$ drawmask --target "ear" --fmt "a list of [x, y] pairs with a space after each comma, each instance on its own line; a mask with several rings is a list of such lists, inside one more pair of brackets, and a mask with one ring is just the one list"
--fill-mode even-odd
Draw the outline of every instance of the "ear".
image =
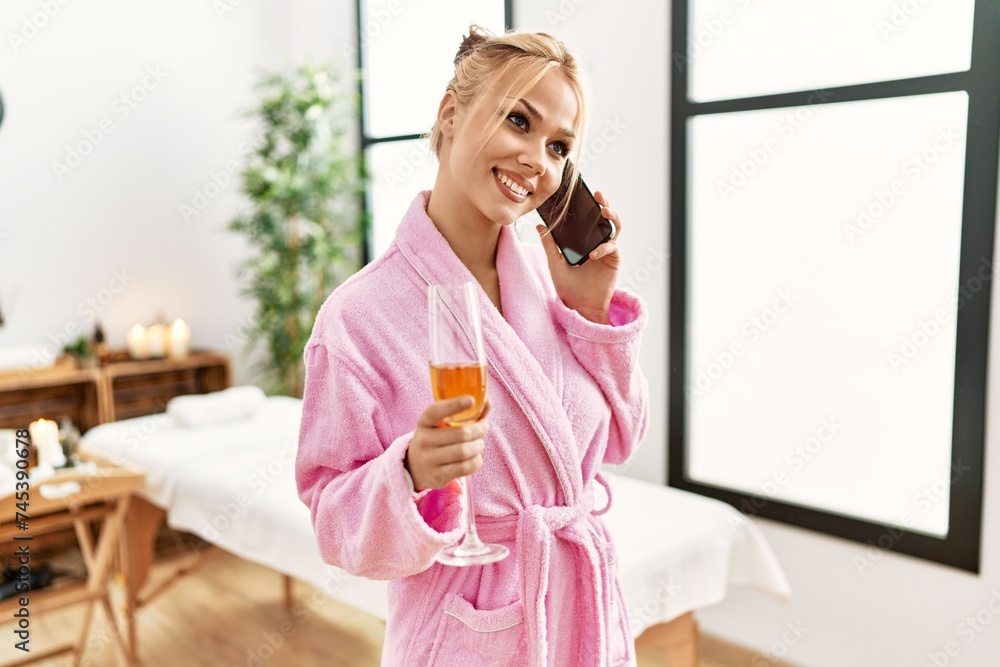
[[449, 89], [445, 93], [439, 105], [437, 117], [437, 122], [443, 136], [447, 138], [452, 138], [454, 133], [456, 119], [458, 114], [458, 101], [457, 96], [454, 91]]

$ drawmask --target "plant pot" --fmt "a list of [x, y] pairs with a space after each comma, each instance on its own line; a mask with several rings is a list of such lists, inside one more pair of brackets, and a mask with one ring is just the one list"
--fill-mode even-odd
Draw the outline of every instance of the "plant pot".
[[97, 367], [98, 363], [97, 359], [93, 357], [74, 357], [77, 369], [84, 369], [93, 368]]

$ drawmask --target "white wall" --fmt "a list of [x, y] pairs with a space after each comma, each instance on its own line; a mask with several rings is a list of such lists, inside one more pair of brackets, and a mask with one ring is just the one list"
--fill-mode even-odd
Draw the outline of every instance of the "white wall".
[[[239, 113], [255, 104], [252, 87], [259, 71], [282, 68], [307, 56], [340, 58], [341, 46], [354, 43], [354, 1], [271, 3], [187, 0], [164, 3], [95, 0], [87, 3], [28, 0], [7, 0], [0, 8], [0, 84], [8, 113], [0, 130], [0, 300], [7, 323], [0, 331], [0, 347], [44, 341], [58, 347], [81, 332], [90, 334], [97, 313], [112, 345], [124, 345], [126, 329], [133, 323], [182, 317], [192, 325], [192, 346], [226, 350], [234, 356], [236, 383], [251, 381], [241, 342], [254, 307], [241, 297], [233, 269], [250, 251], [243, 239], [225, 228], [242, 203], [236, 178], [203, 203], [204, 211], [185, 222], [179, 206], [194, 204], [196, 190], [214, 192], [212, 173], [224, 172], [229, 161], [242, 159], [241, 146], [253, 138], [253, 124]], [[53, 163], [66, 161], [67, 148], [89, 140], [97, 146], [70, 173], [54, 174]], [[137, 91], [133, 109], [120, 101], [145, 79], [149, 91]], [[146, 76], [149, 69], [162, 72], [160, 81]]]
[[[749, 588], [733, 588], [724, 602], [698, 613], [704, 630], [762, 652], [754, 666], [766, 665], [767, 652], [809, 667], [870, 667], [935, 665], [928, 654], [936, 654], [937, 666], [984, 667], [1000, 664], [1000, 613], [991, 613], [987, 605], [994, 596], [993, 609], [1000, 611], [1000, 492], [1000, 430], [987, 430], [983, 570], [980, 576], [891, 552], [867, 554], [866, 546], [764, 519], [754, 519], [772, 545], [790, 579], [795, 597], [785, 605]], [[518, 27], [548, 31], [565, 39], [588, 63], [595, 95], [593, 137], [605, 118], [619, 116], [629, 125], [627, 131], [584, 174], [607, 190], [626, 224], [624, 276], [637, 269], [652, 248], [667, 246], [669, 163], [669, 81], [675, 71], [667, 65], [670, 17], [668, 4], [650, 0], [552, 0], [514, 3]], [[652, 385], [653, 422], [649, 435], [626, 474], [659, 482], [665, 481], [668, 292], [665, 267], [638, 288], [650, 307], [650, 323], [644, 342], [642, 362]], [[978, 632], [963, 620], [978, 613], [993, 620]], [[1000, 396], [989, 396], [988, 415], [1000, 415]], [[854, 556], [879, 559], [859, 574]], [[1000, 366], [994, 354], [989, 377], [1000, 381]], [[1000, 327], [994, 322], [991, 335], [994, 349], [1000, 341]], [[1000, 298], [994, 293], [993, 314], [1000, 312]], [[802, 637], [797, 638], [787, 624], [797, 624]]]

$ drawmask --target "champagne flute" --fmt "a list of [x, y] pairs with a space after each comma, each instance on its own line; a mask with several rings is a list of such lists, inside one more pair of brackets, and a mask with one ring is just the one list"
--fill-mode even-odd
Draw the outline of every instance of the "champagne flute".
[[[432, 389], [436, 401], [464, 395], [471, 395], [475, 401], [472, 407], [444, 419], [445, 423], [452, 427], [474, 422], [482, 415], [485, 403], [488, 372], [482, 335], [481, 318], [475, 285], [470, 281], [460, 283], [429, 286], [430, 370]], [[467, 510], [466, 532], [461, 542], [445, 549], [437, 557], [437, 561], [446, 565], [463, 566], [487, 564], [501, 560], [509, 555], [509, 549], [502, 545], [484, 544], [477, 534], [470, 475], [462, 478]]]

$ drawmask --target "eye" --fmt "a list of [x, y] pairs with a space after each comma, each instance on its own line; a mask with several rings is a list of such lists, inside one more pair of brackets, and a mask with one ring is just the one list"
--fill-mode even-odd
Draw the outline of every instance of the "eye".
[[[527, 129], [529, 122], [527, 117], [523, 114], [517, 111], [513, 111], [508, 114], [508, 119], [516, 119], [512, 121], [518, 127], [522, 129]], [[568, 145], [560, 141], [552, 143], [552, 146], [557, 147], [556, 154], [563, 158], [567, 157], [571, 149]]]
[[515, 111], [510, 112], [507, 117], [517, 119], [521, 122], [514, 122], [515, 125], [521, 128], [526, 128], [528, 124], [528, 120], [525, 115]]

